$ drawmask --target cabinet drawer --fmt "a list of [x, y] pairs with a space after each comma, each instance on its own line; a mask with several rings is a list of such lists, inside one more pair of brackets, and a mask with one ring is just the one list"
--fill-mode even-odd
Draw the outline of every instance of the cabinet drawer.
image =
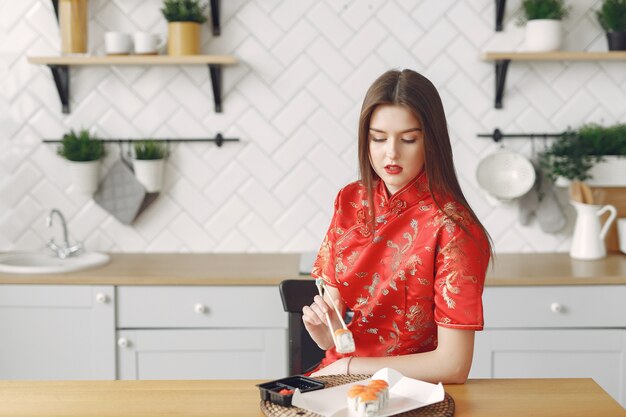
[[513, 287], [486, 287], [483, 296], [485, 328], [543, 328], [576, 327], [580, 328], [591, 327], [626, 327], [626, 286], [614, 286], [598, 285], [596, 286], [555, 286]]
[[118, 328], [204, 328], [227, 327], [287, 327], [287, 317], [283, 309], [279, 291], [276, 286], [208, 286], [204, 287], [192, 286], [181, 287], [165, 286], [122, 286], [117, 288], [118, 312]]

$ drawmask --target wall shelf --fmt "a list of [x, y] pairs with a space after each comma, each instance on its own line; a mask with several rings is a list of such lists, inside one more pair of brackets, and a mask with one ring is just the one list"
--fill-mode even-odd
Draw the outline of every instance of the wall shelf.
[[104, 56], [75, 55], [71, 56], [41, 56], [27, 57], [30, 64], [46, 65], [50, 68], [62, 105], [62, 112], [66, 114], [70, 113], [69, 102], [69, 91], [70, 87], [69, 66], [133, 65], [208, 65], [214, 98], [215, 110], [218, 114], [222, 112], [222, 66], [236, 64], [237, 60], [233, 56], [223, 55], [194, 55], [184, 56], [150, 55]]
[[511, 61], [603, 61], [626, 60], [626, 51], [591, 52], [573, 51], [555, 51], [553, 52], [487, 52], [482, 55], [483, 61], [493, 61], [495, 64], [495, 89], [496, 93], [495, 100], [495, 108], [502, 108], [502, 100], [508, 67]]

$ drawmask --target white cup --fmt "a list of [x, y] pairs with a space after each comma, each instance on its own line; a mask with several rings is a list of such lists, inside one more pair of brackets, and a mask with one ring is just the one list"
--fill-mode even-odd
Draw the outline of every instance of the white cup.
[[621, 218], [617, 220], [618, 235], [619, 243], [619, 247], [621, 252], [626, 254], [626, 218]]
[[131, 53], [132, 47], [132, 39], [130, 35], [126, 33], [118, 32], [105, 32], [105, 50], [107, 55], [126, 55]]
[[165, 46], [165, 41], [160, 35], [143, 32], [138, 32], [133, 35], [134, 49], [134, 54], [157, 54], [159, 50]]

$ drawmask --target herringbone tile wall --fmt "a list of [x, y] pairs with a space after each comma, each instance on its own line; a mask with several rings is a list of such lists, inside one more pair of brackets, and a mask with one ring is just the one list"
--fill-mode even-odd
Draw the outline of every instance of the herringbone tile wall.
[[[480, 158], [497, 149], [489, 140], [476, 138], [476, 134], [499, 128], [506, 132], [556, 132], [591, 121], [610, 123], [624, 120], [626, 113], [626, 71], [623, 62], [591, 62], [513, 63], [509, 70], [503, 110], [493, 109], [494, 75], [492, 64], [480, 60], [481, 51], [523, 50], [523, 29], [514, 25], [521, 0], [508, 0], [504, 32], [494, 32], [494, 2], [490, 0], [222, 0], [222, 36], [213, 38], [206, 24], [203, 30], [203, 53], [234, 54], [241, 62], [224, 72], [224, 113], [214, 114], [208, 70], [204, 67], [94, 67], [71, 69], [71, 114], [63, 115], [48, 68], [28, 64], [25, 56], [59, 54], [60, 46], [58, 29], [49, 0], [0, 1], [0, 130], [0, 250], [42, 248], [44, 241], [60, 231], [45, 228], [45, 213], [55, 206], [68, 216], [72, 239], [84, 240], [90, 250], [133, 252], [263, 252], [316, 250], [329, 223], [333, 198], [339, 187], [357, 177], [355, 137], [359, 106], [367, 85], [385, 69], [409, 67], [422, 72], [437, 85], [445, 103], [461, 183], [470, 201], [491, 232], [499, 252], [567, 251], [572, 227], [555, 236], [542, 233], [536, 222], [526, 227], [519, 225], [516, 205], [491, 207], [479, 190], [473, 175]], [[66, 129], [93, 126], [102, 137], [205, 137], [220, 132], [243, 141], [218, 148], [211, 144], [181, 144], [173, 147], [166, 169], [166, 187], [156, 202], [130, 227], [121, 224], [73, 186], [63, 160], [55, 154], [54, 146], [41, 144], [43, 138], [59, 138]], [[166, 32], [166, 24], [159, 11], [161, 0], [90, 0], [89, 51], [102, 55], [104, 32], [108, 30]], [[604, 35], [593, 14], [600, 1], [571, 0], [572, 14], [565, 22], [565, 50], [607, 50]], [[511, 140], [505, 145], [530, 155], [533, 150], [528, 140]], [[120, 156], [117, 148], [111, 146], [101, 174]]]

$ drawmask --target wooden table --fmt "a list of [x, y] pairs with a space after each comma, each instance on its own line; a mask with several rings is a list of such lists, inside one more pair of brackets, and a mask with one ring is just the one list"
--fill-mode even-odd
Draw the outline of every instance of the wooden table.
[[[240, 380], [221, 381], [209, 380], [205, 381], [0, 381], [0, 416], [13, 417], [97, 416], [102, 417], [114, 416], [137, 417], [178, 416], [192, 417], [197, 416], [234, 417], [263, 416], [259, 407], [260, 397], [256, 384], [264, 381]], [[455, 417], [480, 417], [552, 416], [585, 417], [596, 416], [613, 417], [626, 416], [626, 411], [591, 379], [486, 379], [469, 381], [463, 385], [451, 385], [444, 387], [456, 401]]]

